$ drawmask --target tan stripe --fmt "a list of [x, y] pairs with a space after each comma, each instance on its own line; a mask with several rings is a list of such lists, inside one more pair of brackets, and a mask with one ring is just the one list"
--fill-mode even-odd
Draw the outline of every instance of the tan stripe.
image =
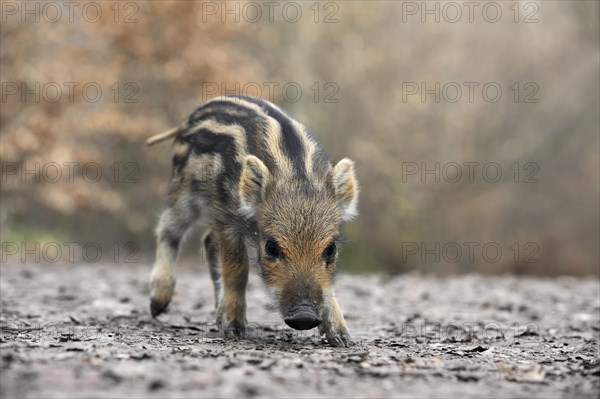
[[316, 151], [316, 144], [308, 135], [304, 126], [295, 120], [293, 119], [293, 125], [302, 143], [303, 148], [305, 153], [305, 169], [307, 173], [307, 177], [311, 178], [313, 175], [313, 156]]
[[265, 143], [269, 151], [272, 155], [283, 176], [291, 176], [293, 171], [292, 164], [290, 158], [283, 153], [282, 146], [282, 132], [281, 125], [274, 119], [265, 115], [265, 121], [267, 122], [267, 126], [265, 126]]
[[257, 104], [248, 101], [243, 99], [230, 97], [220, 96], [222, 97], [217, 97], [210, 100], [207, 104], [209, 104], [214, 101], [224, 101], [232, 103], [239, 105], [241, 105], [254, 111], [260, 114], [261, 115], [265, 115], [265, 113], [263, 109]]
[[179, 142], [175, 142], [175, 144], [173, 146], [173, 154], [179, 156], [183, 156], [189, 149], [189, 145], [186, 143]]
[[[262, 114], [274, 125], [272, 128], [272, 137], [268, 134], [267, 145], [268, 143], [269, 147], [278, 151], [271, 151], [277, 163], [281, 168], [284, 176], [290, 176], [293, 171], [292, 161], [282, 150], [283, 147], [282, 142], [283, 139], [281, 125], [275, 119], [270, 117], [263, 112], [261, 107]], [[294, 128], [302, 140], [305, 136], [304, 131], [304, 127], [293, 118], [289, 117]], [[288, 114], [275, 104], [273, 103], [268, 103], [274, 108], [284, 115]], [[308, 148], [303, 141], [305, 151]]]

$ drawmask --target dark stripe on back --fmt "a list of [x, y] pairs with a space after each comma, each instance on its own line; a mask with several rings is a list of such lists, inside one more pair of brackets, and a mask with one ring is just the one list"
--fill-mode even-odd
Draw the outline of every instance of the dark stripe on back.
[[209, 154], [221, 154], [224, 163], [235, 162], [235, 157], [237, 152], [234, 137], [227, 135], [228, 134], [215, 133], [208, 129], [202, 128], [192, 134], [179, 136], [176, 141], [184, 142], [190, 145], [194, 153], [198, 155]]

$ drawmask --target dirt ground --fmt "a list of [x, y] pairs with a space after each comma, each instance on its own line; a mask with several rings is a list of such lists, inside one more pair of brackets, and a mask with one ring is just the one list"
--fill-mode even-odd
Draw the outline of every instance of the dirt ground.
[[393, 278], [378, 276], [340, 276], [336, 283], [338, 296], [356, 345], [349, 348], [332, 348], [312, 331], [302, 333], [288, 329], [274, 310], [256, 275], [251, 278], [248, 295], [249, 338], [242, 340], [223, 340], [214, 326], [213, 295], [210, 280], [204, 267], [184, 267], [179, 269], [176, 295], [168, 313], [153, 321], [148, 314], [148, 265], [1, 265], [1, 366], [0, 388], [2, 397], [226, 397], [249, 396], [288, 397], [597, 397], [600, 390], [600, 284], [594, 279], [544, 279], [476, 276], [440, 277], [411, 274]]

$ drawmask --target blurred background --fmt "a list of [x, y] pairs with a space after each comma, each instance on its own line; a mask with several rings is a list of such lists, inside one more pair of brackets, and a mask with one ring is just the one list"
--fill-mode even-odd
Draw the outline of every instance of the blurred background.
[[[354, 160], [361, 185], [360, 217], [346, 225], [342, 269], [347, 272], [511, 273], [543, 275], [599, 275], [599, 92], [599, 3], [595, 1], [428, 2], [367, 1], [337, 2], [205, 2], [183, 1], [109, 2], [3, 2], [0, 30], [2, 98], [0, 116], [2, 177], [0, 199], [2, 262], [117, 262], [152, 262], [154, 247], [153, 229], [164, 201], [170, 173], [170, 143], [145, 148], [144, 139], [178, 124], [196, 107], [213, 96], [228, 93], [256, 95], [273, 101], [316, 132], [335, 161], [347, 156]], [[185, 249], [186, 262], [192, 263], [199, 239], [191, 237]]]

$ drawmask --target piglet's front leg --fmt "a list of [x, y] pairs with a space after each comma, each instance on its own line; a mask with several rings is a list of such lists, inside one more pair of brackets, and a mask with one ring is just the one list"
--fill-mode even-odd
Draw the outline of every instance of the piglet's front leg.
[[339, 347], [344, 347], [351, 346], [352, 342], [350, 336], [344, 317], [338, 304], [333, 289], [325, 302], [325, 307], [323, 311], [323, 321], [319, 328], [319, 333], [324, 334], [330, 346]]
[[220, 249], [222, 265], [222, 275], [223, 293], [218, 306], [218, 322], [220, 322], [222, 330], [225, 336], [232, 332], [236, 337], [244, 337], [246, 330], [246, 306], [245, 293], [248, 280], [248, 273], [249, 271], [245, 248], [242, 243], [235, 242], [225, 239], [220, 239]]

